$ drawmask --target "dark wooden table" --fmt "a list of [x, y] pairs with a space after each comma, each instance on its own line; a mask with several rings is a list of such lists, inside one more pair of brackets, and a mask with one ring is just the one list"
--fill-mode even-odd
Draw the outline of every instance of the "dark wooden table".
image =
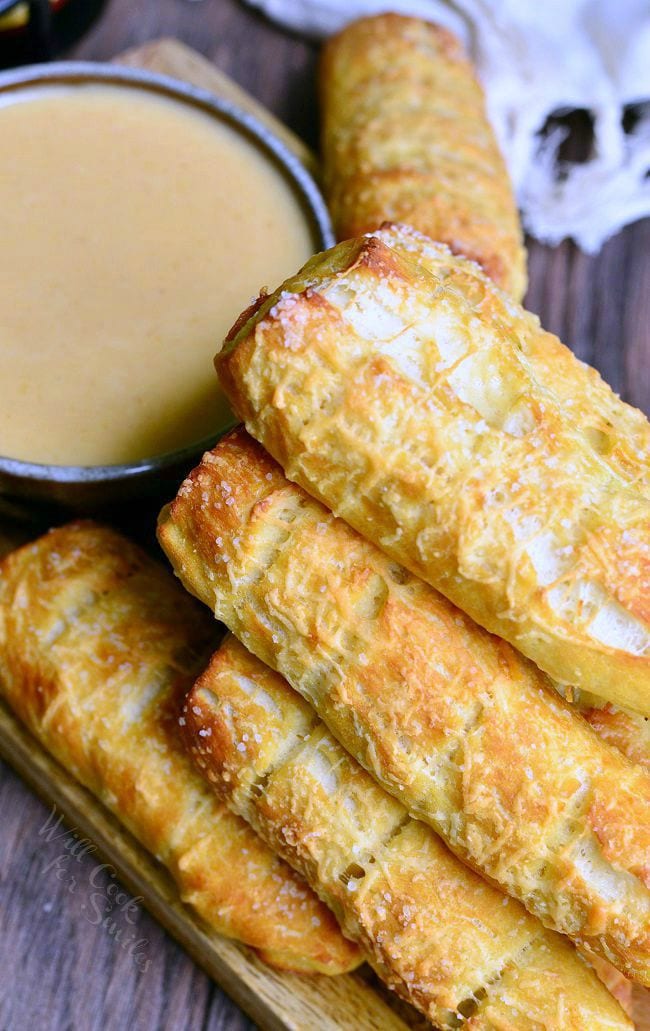
[[[28, 791], [10, 769], [0, 764], [0, 805], [2, 832], [0, 843], [0, 1031], [109, 1031], [175, 1029], [245, 1031], [253, 1026], [138, 905], [125, 914], [114, 910], [112, 927], [98, 923], [98, 909], [115, 882], [92, 853], [66, 859], [64, 828], [52, 829], [47, 808]], [[530, 242], [530, 288], [527, 305], [583, 359], [595, 365], [626, 399], [648, 412], [650, 405], [650, 219], [631, 226], [607, 243], [598, 257], [586, 257], [568, 242], [553, 250]], [[268, 106], [311, 144], [317, 144], [317, 116], [314, 87], [315, 47], [272, 26], [236, 0], [109, 0], [96, 24], [69, 56], [103, 60], [129, 47], [163, 35], [176, 36], [201, 51]], [[127, 946], [140, 939], [138, 963]]]

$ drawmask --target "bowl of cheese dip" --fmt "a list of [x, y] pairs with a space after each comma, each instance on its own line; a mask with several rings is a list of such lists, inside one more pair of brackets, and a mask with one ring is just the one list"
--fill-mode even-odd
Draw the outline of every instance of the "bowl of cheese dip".
[[0, 240], [0, 492], [6, 496], [53, 502], [83, 510], [146, 493], [161, 494], [235, 421], [214, 373], [213, 358], [231, 324], [263, 287], [271, 288], [333, 240], [328, 214], [318, 188], [298, 158], [263, 125], [225, 100], [162, 76], [115, 66], [62, 63], [15, 70], [0, 76]]

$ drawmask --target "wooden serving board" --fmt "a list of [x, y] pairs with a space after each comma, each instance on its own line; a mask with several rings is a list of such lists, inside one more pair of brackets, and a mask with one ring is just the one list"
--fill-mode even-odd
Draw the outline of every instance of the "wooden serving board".
[[[43, 799], [56, 806], [69, 826], [94, 842], [100, 855], [116, 869], [119, 879], [133, 896], [141, 896], [147, 908], [161, 924], [260, 1027], [269, 1031], [405, 1031], [428, 1026], [411, 1008], [394, 999], [364, 968], [358, 973], [329, 978], [323, 976], [305, 977], [279, 973], [262, 963], [253, 952], [210, 931], [181, 901], [172, 878], [91, 794], [81, 787], [32, 737], [0, 701], [0, 754]], [[116, 59], [119, 63], [146, 68], [186, 81], [227, 98], [254, 114], [280, 137], [316, 176], [316, 158], [303, 142], [241, 88], [192, 49], [171, 39], [163, 39], [126, 52]], [[3, 526], [0, 509], [0, 554], [34, 535], [30, 528]], [[640, 991], [634, 1001], [637, 1031], [650, 1031], [650, 993]]]

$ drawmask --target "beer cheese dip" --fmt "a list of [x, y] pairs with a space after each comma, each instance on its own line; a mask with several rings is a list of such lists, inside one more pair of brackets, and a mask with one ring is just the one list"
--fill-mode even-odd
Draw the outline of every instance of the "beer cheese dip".
[[0, 101], [0, 455], [54, 465], [113, 465], [158, 455], [201, 441], [233, 421], [211, 363], [230, 325], [263, 286], [273, 287], [300, 266], [315, 249], [311, 228], [289, 181], [264, 152], [230, 125], [194, 107], [136, 87], [92, 84], [33, 88], [5, 95]]

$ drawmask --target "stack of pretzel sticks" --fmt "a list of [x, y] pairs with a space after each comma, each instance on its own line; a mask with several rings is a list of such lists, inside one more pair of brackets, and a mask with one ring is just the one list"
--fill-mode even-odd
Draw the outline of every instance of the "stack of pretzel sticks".
[[[310, 704], [339, 743], [410, 815], [436, 832], [462, 862], [520, 902], [541, 923], [609, 961], [630, 978], [648, 985], [650, 945], [650, 782], [647, 771], [602, 740], [558, 694], [555, 685], [590, 694], [621, 713], [619, 741], [643, 756], [642, 722], [650, 713], [648, 423], [471, 262], [409, 227], [386, 225], [317, 256], [269, 297], [263, 296], [238, 321], [216, 361], [221, 383], [251, 435], [238, 431], [205, 457], [161, 519], [158, 536], [184, 586], [203, 600], [253, 654], [278, 673]], [[372, 890], [383, 866], [376, 854], [397, 852], [404, 835], [399, 820], [337, 866], [323, 872], [338, 831], [307, 817], [328, 811], [322, 795], [340, 786], [322, 772], [318, 805], [296, 787], [310, 757], [288, 732], [265, 739], [243, 696], [213, 680], [188, 718], [195, 756], [224, 798], [311, 882], [372, 957], [382, 976], [442, 1027], [460, 1015], [475, 1026], [496, 1026], [504, 1017], [491, 1011], [502, 975], [518, 965], [512, 954], [478, 979], [442, 984], [432, 967], [451, 953], [433, 949], [422, 929], [438, 923], [421, 901], [399, 899], [387, 914]], [[375, 61], [383, 84], [358, 76], [342, 109], [326, 113], [326, 142], [373, 89], [378, 142], [383, 111], [395, 112], [402, 83], [412, 105], [420, 57], [436, 49], [437, 31], [393, 16], [355, 25], [330, 47], [325, 69], [337, 68], [336, 47], [346, 50], [338, 76], [344, 78], [357, 35], [394, 46], [396, 25], [419, 54], [412, 62]], [[512, 1026], [581, 1026], [547, 984], [537, 993], [553, 1016], [520, 1010]], [[363, 166], [370, 173], [375, 153], [367, 146]]]
[[[0, 585], [0, 686], [22, 718], [171, 869], [184, 895], [213, 926], [258, 948], [270, 961], [294, 969], [338, 972], [367, 957], [382, 978], [440, 1028], [594, 1029], [632, 1026], [582, 956], [603, 957], [640, 984], [650, 984], [650, 782], [644, 724], [648, 699], [648, 424], [465, 257], [477, 258], [491, 274], [514, 269], [521, 233], [489, 199], [491, 144], [455, 153], [463, 140], [491, 140], [470, 68], [446, 33], [413, 19], [384, 16], [355, 24], [330, 43], [323, 67], [326, 168], [332, 206], [352, 194], [339, 181], [355, 167], [366, 183], [353, 207], [367, 206], [372, 222], [428, 214], [431, 239], [405, 226], [355, 225], [363, 235], [313, 259], [300, 274], [242, 315], [218, 361], [221, 382], [251, 434], [239, 429], [204, 457], [160, 519], [159, 538], [181, 579], [232, 631], [183, 702], [182, 698], [211, 645], [204, 614], [162, 571], [114, 532], [83, 523], [55, 531], [5, 560]], [[506, 227], [501, 262], [482, 252], [497, 233], [471, 233], [492, 217]], [[345, 76], [371, 47], [376, 72]], [[399, 145], [400, 104], [411, 114], [408, 144]], [[587, 701], [590, 725], [556, 688]], [[438, 147], [427, 156], [425, 124], [439, 126]], [[252, 859], [231, 883], [236, 850]], [[436, 204], [413, 204], [417, 184]], [[345, 122], [376, 130], [362, 140]], [[504, 169], [492, 166], [503, 199]], [[503, 286], [521, 293], [521, 273]]]

